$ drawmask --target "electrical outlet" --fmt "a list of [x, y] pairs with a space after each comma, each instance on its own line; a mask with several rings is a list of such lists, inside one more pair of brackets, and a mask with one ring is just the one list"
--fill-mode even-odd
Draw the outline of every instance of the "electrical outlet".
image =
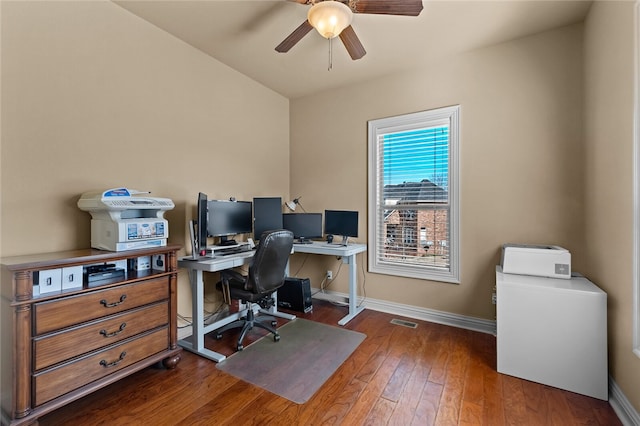
[[327, 270], [326, 275], [327, 280], [332, 280], [333, 278], [333, 272], [331, 270]]
[[497, 304], [497, 295], [494, 291], [494, 293], [492, 293], [492, 304]]

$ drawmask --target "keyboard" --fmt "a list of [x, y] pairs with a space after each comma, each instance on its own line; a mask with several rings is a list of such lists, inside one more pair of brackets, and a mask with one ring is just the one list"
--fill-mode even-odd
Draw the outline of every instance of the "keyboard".
[[253, 255], [254, 251], [250, 250], [243, 249], [243, 250], [217, 251], [215, 254], [216, 257], [219, 256], [225, 257], [223, 256], [238, 255], [244, 254], [248, 255], [246, 256]]

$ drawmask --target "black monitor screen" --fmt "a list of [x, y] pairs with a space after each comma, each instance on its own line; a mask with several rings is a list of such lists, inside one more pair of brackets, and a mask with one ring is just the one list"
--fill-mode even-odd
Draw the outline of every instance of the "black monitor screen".
[[213, 237], [221, 237], [252, 232], [252, 227], [253, 223], [252, 216], [252, 203], [248, 201], [238, 201], [210, 200], [208, 203], [208, 227], [207, 225], [208, 234]]
[[207, 249], [207, 238], [208, 234], [207, 225], [208, 217], [207, 212], [208, 204], [207, 199], [207, 195], [203, 193], [199, 193], [197, 203], [197, 235], [196, 237], [197, 241], [197, 245], [196, 249], [199, 253]]
[[314, 238], [322, 238], [322, 213], [289, 213], [287, 214], [283, 214], [283, 228], [291, 231], [296, 239], [302, 242]]
[[358, 211], [327, 210], [325, 210], [324, 217], [325, 217], [324, 228], [326, 234], [339, 235], [346, 237], [358, 237]]
[[259, 240], [263, 232], [270, 230], [283, 229], [282, 206], [282, 201], [280, 197], [261, 197], [253, 199], [254, 217], [254, 239]]

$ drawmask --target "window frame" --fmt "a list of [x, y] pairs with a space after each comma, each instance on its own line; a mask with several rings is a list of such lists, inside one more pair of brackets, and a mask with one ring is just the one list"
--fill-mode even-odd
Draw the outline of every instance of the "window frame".
[[634, 85], [633, 144], [633, 213], [633, 264], [632, 268], [633, 292], [633, 346], [632, 351], [640, 359], [640, 75], [637, 75], [640, 71], [640, 1], [636, 0], [634, 14], [634, 24], [636, 36], [634, 43], [634, 68], [635, 72]]
[[[460, 177], [459, 158], [460, 136], [460, 104], [435, 109], [372, 120], [368, 122], [368, 272], [458, 284], [460, 284]], [[379, 214], [379, 204], [383, 189], [380, 183], [379, 167], [381, 156], [379, 138], [386, 134], [425, 128], [445, 124], [449, 125], [448, 189], [449, 193], [449, 235], [448, 244], [450, 244], [448, 271], [441, 268], [413, 265], [408, 262], [403, 264], [381, 262], [378, 255], [379, 238], [387, 238], [381, 233], [384, 222], [383, 214]]]

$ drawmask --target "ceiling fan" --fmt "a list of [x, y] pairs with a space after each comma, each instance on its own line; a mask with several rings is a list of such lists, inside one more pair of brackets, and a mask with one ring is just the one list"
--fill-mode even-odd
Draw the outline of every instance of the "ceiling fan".
[[[313, 5], [310, 9], [306, 20], [278, 45], [275, 50], [282, 53], [287, 52], [309, 32], [314, 28], [325, 38], [330, 39], [339, 36], [353, 61], [361, 58], [367, 53], [351, 25], [353, 13], [393, 15], [418, 16], [423, 9], [422, 0], [287, 0], [302, 4]], [[331, 20], [325, 23], [324, 18]]]

